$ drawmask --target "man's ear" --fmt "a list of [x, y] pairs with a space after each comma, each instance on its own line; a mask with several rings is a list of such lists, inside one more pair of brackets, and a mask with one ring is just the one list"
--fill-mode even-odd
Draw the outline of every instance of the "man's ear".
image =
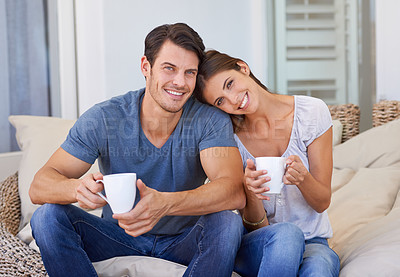
[[150, 75], [151, 67], [150, 62], [148, 61], [146, 56], [143, 56], [141, 59], [141, 68], [142, 74], [143, 74], [145, 78]]
[[241, 69], [239, 70], [243, 73], [247, 75], [250, 75], [250, 69], [248, 65], [243, 61], [237, 61], [237, 65], [240, 66]]

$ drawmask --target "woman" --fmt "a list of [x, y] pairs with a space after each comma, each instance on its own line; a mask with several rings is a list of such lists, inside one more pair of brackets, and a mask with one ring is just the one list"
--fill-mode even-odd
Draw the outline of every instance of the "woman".
[[[231, 115], [235, 131], [235, 138], [242, 156], [245, 169], [244, 185], [247, 197], [246, 207], [241, 212], [246, 232], [236, 260], [235, 271], [244, 276], [338, 276], [340, 267], [338, 256], [328, 245], [327, 238], [332, 237], [332, 231], [326, 211], [330, 203], [331, 195], [332, 153], [332, 122], [329, 110], [322, 100], [306, 96], [293, 96], [273, 94], [253, 75], [245, 62], [214, 50], [206, 52], [206, 57], [200, 66], [195, 96], [201, 101], [215, 106]], [[262, 156], [281, 156], [286, 158], [287, 167], [283, 180], [285, 185], [280, 194], [267, 196], [262, 193], [269, 191], [268, 184], [269, 178], [258, 178], [267, 172], [256, 171], [254, 159]]]

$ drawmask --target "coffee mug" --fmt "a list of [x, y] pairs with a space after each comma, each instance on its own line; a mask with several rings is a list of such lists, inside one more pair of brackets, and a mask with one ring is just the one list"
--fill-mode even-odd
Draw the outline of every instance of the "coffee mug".
[[106, 197], [100, 192], [96, 193], [105, 200], [110, 206], [114, 214], [129, 212], [131, 210], [134, 204], [136, 195], [136, 173], [120, 173], [118, 174], [112, 174], [103, 176], [103, 180], [97, 180], [96, 183], [103, 183], [105, 191]]
[[263, 187], [268, 187], [271, 189], [262, 195], [274, 194], [280, 194], [282, 189], [284, 185], [283, 181], [283, 177], [285, 173], [286, 166], [285, 162], [287, 158], [281, 157], [256, 157], [256, 170], [266, 170], [267, 174], [261, 176], [258, 178], [264, 178], [268, 176], [272, 179], [271, 180], [263, 184]]

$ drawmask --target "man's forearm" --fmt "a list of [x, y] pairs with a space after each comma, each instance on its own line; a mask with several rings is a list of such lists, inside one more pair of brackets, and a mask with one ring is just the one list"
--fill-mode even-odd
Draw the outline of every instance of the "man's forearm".
[[76, 202], [76, 194], [75, 190], [81, 180], [75, 179], [71, 179], [64, 176], [54, 169], [49, 167], [45, 167], [38, 171], [38, 172], [35, 176], [30, 188], [29, 193], [32, 203], [37, 204], [51, 203], [64, 204], [68, 204]]
[[202, 215], [216, 212], [226, 210], [242, 209], [246, 203], [245, 195], [241, 181], [235, 181], [230, 178], [221, 178], [203, 185], [196, 189], [188, 191], [165, 193], [165, 198], [168, 204], [168, 210], [167, 215]]

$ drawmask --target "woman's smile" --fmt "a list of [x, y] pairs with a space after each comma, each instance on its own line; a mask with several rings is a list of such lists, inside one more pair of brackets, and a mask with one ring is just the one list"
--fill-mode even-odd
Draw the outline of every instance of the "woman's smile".
[[239, 109], [243, 110], [247, 108], [249, 102], [248, 99], [249, 101], [248, 93], [246, 92], [239, 107]]

